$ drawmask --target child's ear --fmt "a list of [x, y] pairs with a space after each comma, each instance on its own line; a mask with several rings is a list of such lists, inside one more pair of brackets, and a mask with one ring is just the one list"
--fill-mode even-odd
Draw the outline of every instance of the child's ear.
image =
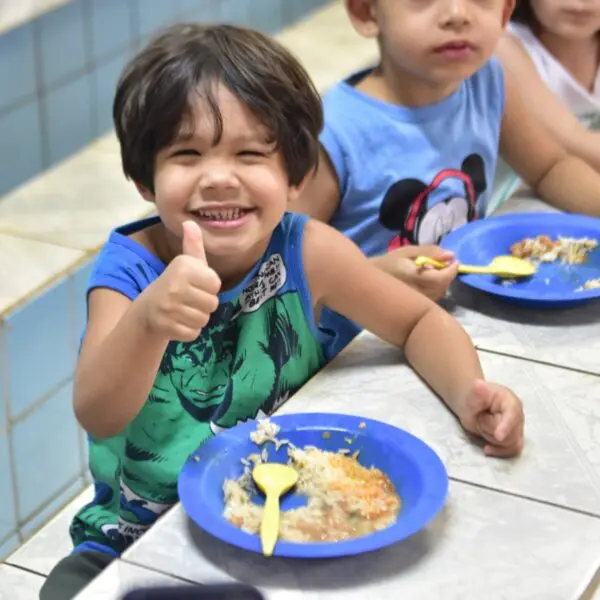
[[366, 38], [376, 38], [379, 34], [379, 28], [376, 17], [374, 0], [345, 0], [346, 9], [354, 27], [359, 34]]
[[299, 184], [295, 185], [290, 185], [288, 191], [288, 203], [291, 203], [298, 199], [302, 193], [310, 179], [312, 179], [315, 175], [316, 171], [314, 169], [309, 171], [309, 172]]
[[153, 193], [147, 188], [138, 182], [136, 182], [138, 181], [134, 182], [137, 189], [141, 196], [147, 201], [153, 203], [155, 202], [155, 197]]
[[504, 8], [502, 16], [502, 27], [504, 28], [506, 27], [515, 8], [516, 4], [516, 0], [505, 0], [504, 4]]

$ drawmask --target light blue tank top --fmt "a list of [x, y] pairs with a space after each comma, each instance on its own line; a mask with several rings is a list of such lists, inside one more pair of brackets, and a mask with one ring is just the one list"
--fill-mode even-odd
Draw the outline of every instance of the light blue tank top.
[[[325, 126], [320, 141], [329, 156], [339, 181], [341, 200], [330, 224], [356, 242], [367, 256], [376, 256], [398, 247], [411, 244], [437, 244], [451, 231], [483, 214], [491, 192], [498, 151], [500, 130], [505, 100], [504, 78], [500, 64], [494, 58], [463, 83], [455, 93], [436, 104], [423, 107], [408, 107], [389, 104], [366, 95], [354, 87], [369, 71], [362, 71], [333, 87], [324, 98]], [[321, 324], [339, 335], [333, 353], [342, 348], [358, 331], [357, 327], [334, 313], [324, 311]]]

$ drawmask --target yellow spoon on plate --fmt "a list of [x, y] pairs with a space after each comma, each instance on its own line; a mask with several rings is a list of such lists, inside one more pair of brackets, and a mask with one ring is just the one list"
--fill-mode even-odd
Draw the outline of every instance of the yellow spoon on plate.
[[264, 463], [256, 466], [253, 470], [252, 474], [254, 481], [266, 496], [260, 533], [263, 552], [263, 556], [272, 556], [279, 535], [280, 513], [279, 498], [297, 484], [298, 474], [294, 469], [287, 465], [276, 463]]
[[[510, 256], [497, 256], [488, 266], [479, 266], [460, 264], [458, 269], [460, 274], [489, 274], [504, 278], [516, 278], [532, 276], [536, 271], [536, 266], [532, 263], [524, 259], [517, 258]], [[446, 263], [434, 260], [428, 257], [420, 256], [415, 259], [416, 266], [420, 267], [429, 265], [437, 269], [442, 269], [448, 266]]]

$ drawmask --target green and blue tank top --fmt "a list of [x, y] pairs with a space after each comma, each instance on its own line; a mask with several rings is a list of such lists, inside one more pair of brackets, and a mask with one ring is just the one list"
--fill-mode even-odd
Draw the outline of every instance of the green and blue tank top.
[[[220, 305], [196, 340], [189, 343], [173, 341], [167, 347], [148, 397], [140, 413], [119, 435], [102, 440], [89, 437], [89, 464], [95, 487], [95, 498], [77, 514], [71, 526], [71, 534], [76, 551], [95, 550], [118, 555], [149, 528], [164, 513], [177, 502], [177, 477], [186, 459], [198, 446], [216, 434], [241, 422], [271, 414], [323, 366], [325, 359], [322, 343], [326, 341], [315, 323], [311, 297], [302, 262], [302, 242], [306, 216], [287, 214], [275, 231], [264, 255], [239, 285], [220, 294]], [[97, 258], [88, 289], [110, 288], [133, 300], [165, 270], [166, 265], [130, 237], [133, 233], [158, 222], [158, 217], [129, 224], [113, 231]]]

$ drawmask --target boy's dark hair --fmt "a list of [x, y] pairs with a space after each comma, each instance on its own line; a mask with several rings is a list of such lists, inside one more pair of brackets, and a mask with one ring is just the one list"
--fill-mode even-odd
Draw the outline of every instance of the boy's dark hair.
[[511, 16], [511, 21], [525, 25], [535, 32], [538, 26], [538, 21], [532, 8], [530, 0], [517, 0], [516, 3], [515, 8]]
[[119, 81], [113, 106], [113, 117], [121, 148], [123, 168], [126, 176], [153, 192], [155, 156], [175, 139], [186, 119], [191, 119], [190, 100], [195, 92], [205, 99], [214, 119], [216, 144], [222, 134], [223, 122], [214, 93], [215, 83], [223, 84], [264, 124], [284, 159], [290, 184], [297, 185], [317, 164], [319, 149], [318, 137], [323, 125], [323, 114], [319, 95], [304, 68], [283, 46], [259, 32], [227, 25], [178, 24], [170, 27], [157, 35], [125, 68]]

